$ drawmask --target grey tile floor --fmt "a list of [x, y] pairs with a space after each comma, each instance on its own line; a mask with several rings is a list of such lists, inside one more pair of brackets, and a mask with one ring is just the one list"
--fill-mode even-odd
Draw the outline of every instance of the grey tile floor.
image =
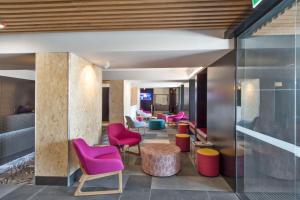
[[[45, 186], [23, 185], [16, 186], [8, 185], [0, 185], [0, 200], [75, 200], [79, 199], [90, 200], [160, 200], [238, 200], [236, 196], [231, 190], [229, 186], [222, 177], [209, 178], [201, 176], [197, 173], [195, 169], [188, 153], [181, 154], [182, 170], [175, 176], [162, 178], [158, 177], [152, 177], [143, 173], [140, 166], [141, 162], [140, 157], [132, 154], [126, 154], [124, 161], [126, 168], [123, 174], [123, 186], [124, 190], [122, 194], [110, 195], [75, 197], [73, 195], [77, 184], [71, 187], [55, 186]], [[86, 183], [84, 190], [88, 191], [93, 190], [103, 190], [117, 187], [117, 176], [93, 181]], [[143, 136], [144, 140], [166, 140], [170, 140], [171, 144], [174, 141], [176, 130], [170, 128], [158, 132], [148, 131]], [[104, 136], [103, 143], [107, 143], [107, 139]]]

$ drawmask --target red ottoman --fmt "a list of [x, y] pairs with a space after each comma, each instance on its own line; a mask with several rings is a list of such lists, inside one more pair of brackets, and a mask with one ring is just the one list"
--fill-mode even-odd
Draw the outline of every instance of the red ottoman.
[[[228, 148], [220, 150], [221, 159], [220, 157], [221, 165], [221, 171], [220, 169], [221, 174], [228, 177], [232, 177], [236, 176], [236, 168], [237, 168], [239, 173], [237, 175], [238, 177], [242, 177], [243, 175], [244, 167], [243, 163], [244, 159], [244, 151], [240, 149], [239, 148], [236, 152], [232, 149], [231, 149]], [[238, 163], [237, 167], [236, 164], [236, 163]]]
[[176, 134], [176, 144], [181, 150], [181, 152], [189, 152], [190, 150], [190, 136], [187, 134]]
[[201, 149], [200, 148], [197, 152], [197, 169], [200, 174], [204, 176], [210, 177], [214, 177], [219, 176], [219, 158], [220, 160], [219, 152], [213, 149], [205, 148]]
[[185, 123], [179, 123], [177, 127], [178, 133], [183, 134], [187, 134], [189, 129], [189, 124]]
[[157, 113], [157, 119], [162, 119], [166, 120], [165, 117], [166, 116], [162, 113]]

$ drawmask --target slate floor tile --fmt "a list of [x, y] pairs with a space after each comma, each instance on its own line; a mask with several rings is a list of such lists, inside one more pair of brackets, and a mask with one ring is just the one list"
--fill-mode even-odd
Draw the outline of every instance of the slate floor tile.
[[148, 176], [141, 176], [131, 175], [128, 180], [126, 185], [125, 190], [132, 190], [136, 191], [145, 190], [149, 190], [151, 187], [151, 183], [152, 177]]
[[233, 193], [229, 192], [208, 192], [209, 200], [236, 200], [240, 199]]
[[152, 190], [151, 193], [150, 200], [209, 200], [209, 198], [207, 192], [197, 191], [188, 191], [180, 190], [182, 191], [174, 190]]
[[150, 189], [146, 190], [125, 190], [121, 195], [120, 200], [148, 200], [150, 196]]
[[200, 177], [186, 176], [173, 176], [171, 177], [160, 178], [158, 177], [153, 177], [151, 188], [154, 189], [158, 189], [177, 190], [196, 190], [207, 191], [212, 190], [211, 186], [207, 183], [209, 182], [204, 180]]
[[40, 199], [47, 200], [74, 200], [75, 197], [73, 196], [75, 189], [74, 187], [55, 186], [54, 186], [46, 186], [46, 188], [42, 191], [40, 192], [30, 199], [31, 200], [42, 200]]
[[20, 187], [9, 193], [0, 199], [3, 200], [25, 200], [33, 198], [36, 194], [42, 191], [47, 186], [36, 186], [28, 185], [24, 185]]
[[0, 198], [4, 196], [13, 191], [19, 187], [21, 186], [19, 185], [20, 186], [16, 185], [0, 184]]
[[[75, 188], [73, 187], [53, 186], [47, 186], [43, 191], [37, 194], [34, 198], [30, 199], [31, 200], [118, 200], [120, 196], [119, 194], [107, 195], [102, 195], [86, 196], [82, 196], [76, 197], [73, 195], [75, 190]], [[99, 188], [94, 188], [94, 190], [96, 190]], [[92, 191], [94, 191], [93, 190], [89, 190]]]

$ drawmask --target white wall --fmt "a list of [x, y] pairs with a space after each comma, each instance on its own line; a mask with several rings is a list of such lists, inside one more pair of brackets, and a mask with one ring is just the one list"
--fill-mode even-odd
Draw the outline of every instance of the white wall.
[[140, 94], [140, 88], [137, 88], [137, 98], [138, 100], [136, 105], [132, 105], [131, 102], [132, 94], [132, 88], [133, 86], [132, 81], [126, 80], [124, 80], [124, 94], [123, 98], [124, 108], [124, 116], [128, 115], [129, 116], [133, 119], [137, 118], [136, 117], [136, 113], [137, 109], [140, 109], [140, 100], [139, 102]]
[[124, 105], [123, 103], [124, 109], [124, 116], [129, 115], [129, 117], [131, 113], [130, 109], [131, 105], [131, 85], [130, 81], [126, 80], [124, 80], [124, 86], [123, 101]]
[[35, 71], [33, 70], [0, 70], [0, 76], [2, 76], [14, 78], [29, 80], [35, 80]]

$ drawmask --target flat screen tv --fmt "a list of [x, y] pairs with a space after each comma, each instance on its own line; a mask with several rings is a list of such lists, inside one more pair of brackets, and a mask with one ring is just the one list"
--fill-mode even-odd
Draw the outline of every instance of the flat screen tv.
[[152, 99], [152, 94], [150, 93], [140, 93], [140, 100], [151, 101]]

